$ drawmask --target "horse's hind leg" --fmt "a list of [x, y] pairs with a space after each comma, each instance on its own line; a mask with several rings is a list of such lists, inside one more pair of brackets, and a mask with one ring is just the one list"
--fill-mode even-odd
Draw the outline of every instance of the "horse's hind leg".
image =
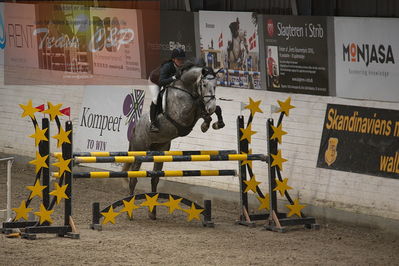
[[215, 113], [217, 116], [218, 121], [212, 124], [212, 128], [216, 130], [219, 129], [223, 128], [225, 125], [224, 121], [223, 123], [222, 111], [221, 107], [218, 105], [217, 104], [215, 111]]
[[[137, 184], [138, 181], [137, 178], [130, 178], [129, 181], [129, 185], [130, 195], [134, 195], [135, 188]], [[134, 162], [132, 165], [132, 169], [130, 170], [134, 171], [138, 171], [140, 169], [141, 163], [142, 162]]]
[[[159, 182], [159, 177], [152, 177], [151, 180], [151, 191], [154, 193], [158, 192], [157, 191], [157, 186]], [[171, 142], [167, 142], [169, 143], [161, 144], [160, 146], [154, 147], [153, 151], [154, 150], [166, 151], [170, 149]], [[163, 163], [161, 162], [156, 162], [158, 163], [154, 163], [153, 170], [154, 171], [162, 171], [163, 167]], [[156, 218], [156, 206], [154, 206], [153, 211], [149, 213], [149, 215], [150, 219], [155, 220]]]

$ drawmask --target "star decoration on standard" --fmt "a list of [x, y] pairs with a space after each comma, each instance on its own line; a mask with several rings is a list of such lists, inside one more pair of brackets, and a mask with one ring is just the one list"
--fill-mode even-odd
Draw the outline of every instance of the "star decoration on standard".
[[18, 208], [12, 208], [12, 209], [16, 214], [16, 216], [14, 220], [16, 221], [22, 218], [25, 220], [28, 220], [28, 213], [29, 213], [34, 209], [32, 208], [28, 208], [27, 209], [25, 200], [23, 200]]
[[169, 201], [166, 202], [161, 205], [163, 205], [169, 207], [169, 214], [171, 214], [176, 210], [182, 210], [181, 206], [179, 205], [183, 198], [179, 198], [175, 199], [170, 195], [169, 196]]
[[37, 145], [41, 142], [39, 141], [48, 141], [48, 139], [45, 135], [47, 128], [43, 129], [40, 129], [40, 127], [36, 125], [35, 129], [35, 133], [29, 136], [35, 139], [35, 146], [39, 146]]
[[270, 195], [268, 193], [263, 197], [257, 196], [257, 198], [261, 204], [258, 208], [258, 210], [260, 210], [264, 209], [269, 210], [270, 206]]
[[52, 121], [54, 120], [56, 116], [61, 116], [63, 115], [60, 111], [62, 104], [53, 105], [51, 102], [48, 102], [48, 109], [43, 111], [42, 113], [49, 114], [50, 116], [50, 120]]
[[277, 154], [276, 155], [272, 154], [271, 154], [273, 161], [271, 165], [271, 167], [275, 166], [279, 166], [277, 167], [282, 171], [283, 169], [282, 164], [287, 161], [289, 161], [283, 158], [282, 157], [281, 150], [279, 149]]
[[110, 223], [115, 224], [115, 217], [119, 215], [121, 213], [117, 212], [114, 212], [113, 207], [111, 206], [108, 211], [109, 212], [101, 212], [101, 213], [104, 217], [104, 219], [102, 223], [103, 224], [107, 224], [108, 222], [112, 222]]
[[282, 130], [282, 124], [280, 124], [280, 125], [276, 127], [272, 125], [271, 126], [273, 131], [273, 135], [271, 136], [271, 140], [276, 139], [277, 139], [278, 143], [281, 144], [282, 142], [282, 136], [288, 133]]
[[38, 151], [36, 151], [36, 159], [29, 162], [29, 164], [35, 165], [35, 173], [37, 174], [39, 172], [41, 168], [48, 168], [46, 161], [48, 157], [48, 155], [46, 155], [42, 157]]
[[289, 217], [295, 214], [300, 217], [302, 217], [301, 210], [306, 206], [304, 205], [299, 204], [299, 199], [295, 199], [293, 204], [291, 206], [290, 204], [284, 205], [291, 210], [290, 211], [287, 215]]
[[34, 114], [40, 110], [32, 106], [32, 100], [29, 100], [27, 104], [28, 105], [19, 104], [19, 105], [23, 110], [23, 112], [21, 116], [22, 118], [28, 116], [29, 116], [33, 119], [35, 119], [35, 118]]
[[205, 210], [203, 209], [197, 209], [194, 203], [193, 202], [190, 209], [181, 209], [185, 212], [188, 213], [187, 221], [190, 221], [194, 219], [200, 220], [200, 219], [199, 215]]
[[40, 217], [39, 223], [42, 224], [47, 221], [51, 224], [53, 221], [51, 217], [51, 214], [55, 211], [53, 210], [48, 210], [44, 207], [43, 202], [40, 206], [40, 211], [38, 212], [34, 212], [35, 215], [39, 217]]
[[278, 179], [276, 179], [276, 187], [272, 190], [275, 191], [279, 191], [281, 196], [283, 196], [286, 190], [289, 190], [293, 188], [289, 186], [288, 187], [287, 181], [288, 183], [288, 178], [284, 178], [283, 181], [281, 181]]
[[62, 199], [69, 199], [65, 192], [67, 188], [68, 184], [64, 185], [60, 187], [58, 183], [54, 183], [55, 188], [56, 189], [49, 193], [49, 194], [57, 197], [57, 204], [59, 204]]
[[253, 99], [249, 97], [249, 104], [243, 108], [248, 109], [251, 111], [251, 115], [253, 116], [257, 113], [256, 112], [262, 113], [264, 112], [260, 109], [259, 105], [261, 104], [261, 100], [257, 101], [253, 101]]
[[51, 137], [58, 140], [57, 144], [57, 148], [60, 148], [63, 143], [67, 143], [69, 144], [71, 143], [69, 137], [71, 130], [67, 131], [65, 131], [61, 126], [57, 135]]
[[252, 124], [249, 124], [246, 129], [240, 128], [240, 130], [242, 133], [243, 134], [241, 138], [240, 137], [240, 141], [247, 139], [249, 144], [250, 142], [251, 144], [252, 135], [253, 135], [258, 132], [256, 131], [252, 131]]
[[37, 179], [34, 186], [27, 186], [27, 189], [32, 191], [29, 197], [29, 199], [31, 199], [36, 196], [43, 198], [42, 191], [48, 186], [44, 186], [40, 185], [40, 181], [41, 180]]
[[287, 116], [289, 116], [289, 110], [293, 108], [295, 108], [295, 106], [291, 105], [291, 97], [289, 97], [285, 100], [287, 101], [281, 102], [283, 101], [278, 100], [278, 105], [279, 103], [280, 108], [278, 112], [285, 112], [283, 113]]
[[133, 217], [133, 212], [136, 208], [137, 209], [141, 207], [137, 205], [135, 205], [135, 196], [133, 196], [129, 201], [123, 200], [124, 207], [120, 210], [120, 213], [125, 212], [126, 212], [130, 219], [131, 218]]
[[244, 180], [245, 185], [246, 183], [246, 189], [245, 187], [244, 193], [249, 192], [250, 190], [256, 193], [257, 191], [257, 186], [262, 183], [257, 181], [256, 182], [255, 175], [254, 175], [249, 179], [251, 180]]
[[[253, 167], [253, 160], [243, 160], [241, 163], [241, 165], [248, 165], [250, 168], [251, 170]], [[249, 149], [248, 153], [242, 152], [242, 154], [252, 154], [252, 149]]]
[[71, 159], [65, 160], [61, 157], [59, 157], [59, 161], [51, 165], [55, 166], [59, 168], [58, 176], [56, 176], [56, 177], [60, 178], [63, 174], [66, 170], [66, 172], [71, 172], [70, 167], [69, 169], [69, 164], [71, 161]]
[[157, 194], [152, 197], [146, 194], [145, 193], [146, 200], [140, 205], [143, 206], [147, 206], [150, 212], [152, 212], [155, 206], [157, 206], [162, 205], [157, 201], [158, 199], [159, 194]]

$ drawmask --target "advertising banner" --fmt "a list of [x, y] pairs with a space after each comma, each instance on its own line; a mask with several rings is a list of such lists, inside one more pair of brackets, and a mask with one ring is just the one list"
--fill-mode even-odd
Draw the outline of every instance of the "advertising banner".
[[378, 18], [334, 18], [335, 35], [336, 87], [337, 96], [342, 97], [399, 102], [399, 92], [398, 88], [399, 80], [399, 68], [398, 64], [399, 56], [399, 39], [397, 34], [399, 23], [398, 19]]
[[[3, 46], [5, 45], [4, 53], [6, 66], [17, 67], [38, 68], [37, 38], [34, 34], [36, 27], [35, 5], [27, 4], [4, 3], [4, 25], [6, 38], [0, 42]], [[3, 35], [4, 37], [4, 30]]]
[[[89, 152], [102, 151], [128, 151], [128, 140], [131, 136], [134, 127], [141, 115], [143, 107], [145, 93], [144, 88], [97, 86], [87, 86], [85, 92], [82, 107], [79, 116], [79, 121], [75, 138], [74, 147], [74, 151], [85, 151]], [[108, 169], [107, 165], [104, 165], [100, 168]], [[119, 167], [121, 165], [113, 165]]]
[[328, 72], [327, 17], [289, 16], [277, 16], [267, 15], [265, 18], [265, 52], [267, 89], [273, 91], [322, 95], [328, 95], [329, 91]]
[[[160, 12], [155, 10], [143, 10], [143, 21], [146, 58], [147, 76], [149, 76], [150, 72], [156, 68], [162, 63], [170, 59], [171, 57], [171, 51], [176, 48], [182, 48], [186, 53], [187, 58], [196, 58], [195, 43], [195, 37], [194, 14], [189, 12], [173, 11], [164, 11]], [[157, 36], [153, 34], [157, 32]]]
[[317, 167], [378, 176], [384, 177], [399, 178], [399, 110], [393, 110], [329, 104], [328, 103], [323, 127], [323, 131], [317, 163]]
[[138, 14], [137, 10], [129, 9], [97, 8], [90, 8], [91, 26], [92, 37], [89, 46], [89, 50], [93, 55], [93, 73], [97, 74], [121, 77], [136, 78], [141, 78], [140, 48], [139, 41], [142, 37], [138, 25]]
[[199, 17], [201, 56], [204, 58], [207, 65], [217, 70], [223, 67], [222, 74], [218, 79], [218, 85], [227, 86], [242, 88], [251, 88], [260, 89], [259, 54], [258, 25], [257, 17], [256, 13], [244, 12], [227, 12], [205, 11], [199, 11]]
[[39, 68], [44, 69], [75, 73], [92, 73], [90, 56], [88, 52], [88, 47], [90, 35], [89, 7], [81, 5], [59, 4], [51, 4], [47, 3], [37, 5], [38, 15], [37, 28], [35, 33], [38, 39]]

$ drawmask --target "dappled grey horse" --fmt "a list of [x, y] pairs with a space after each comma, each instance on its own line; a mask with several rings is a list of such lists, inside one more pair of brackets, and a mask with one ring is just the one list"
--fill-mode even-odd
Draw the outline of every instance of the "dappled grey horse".
[[[180, 79], [175, 81], [169, 86], [166, 89], [163, 96], [163, 112], [159, 114], [157, 118], [159, 123], [160, 132], [150, 132], [150, 119], [148, 113], [143, 114], [135, 127], [129, 143], [129, 151], [166, 151], [170, 149], [171, 141], [180, 136], [186, 136], [191, 132], [196, 123], [201, 118], [205, 119], [200, 128], [204, 132], [209, 128], [210, 118], [217, 108], [215, 95], [216, 81], [216, 73], [210, 67], [203, 67], [191, 66], [181, 74]], [[123, 168], [123, 171], [133, 170], [139, 170], [142, 162], [135, 162], [133, 163], [126, 163]], [[133, 195], [137, 182], [137, 178], [130, 178], [129, 181], [130, 194]], [[156, 192], [159, 177], [151, 177], [151, 186], [152, 192]], [[220, 124], [224, 124], [218, 114], [218, 121], [211, 126], [215, 129], [221, 128]], [[153, 171], [161, 171], [164, 163], [154, 163]], [[150, 215], [151, 220], [156, 218], [156, 212], [154, 207], [154, 211]]]

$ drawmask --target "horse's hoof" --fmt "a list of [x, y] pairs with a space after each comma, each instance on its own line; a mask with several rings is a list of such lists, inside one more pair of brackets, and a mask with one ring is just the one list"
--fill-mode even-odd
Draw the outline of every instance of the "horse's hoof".
[[210, 125], [207, 123], [202, 123], [201, 126], [201, 131], [204, 133], [208, 130]]
[[225, 127], [225, 123], [223, 121], [219, 121], [214, 123], [213, 122], [212, 127], [214, 130], [217, 130]]

